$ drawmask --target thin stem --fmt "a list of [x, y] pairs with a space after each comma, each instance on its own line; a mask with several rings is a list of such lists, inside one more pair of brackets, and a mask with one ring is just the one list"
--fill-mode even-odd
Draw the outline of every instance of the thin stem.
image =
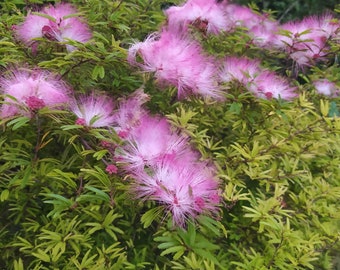
[[278, 22], [282, 22], [280, 21], [285, 17], [287, 13], [291, 11], [294, 7], [295, 6], [296, 6], [298, 2], [297, 1], [293, 1], [295, 2], [291, 3], [291, 5], [285, 10], [283, 14], [279, 17]]

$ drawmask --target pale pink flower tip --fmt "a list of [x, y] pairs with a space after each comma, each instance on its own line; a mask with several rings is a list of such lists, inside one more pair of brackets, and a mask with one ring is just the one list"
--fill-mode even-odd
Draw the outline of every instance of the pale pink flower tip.
[[321, 79], [313, 82], [314, 86], [318, 93], [328, 96], [333, 97], [339, 96], [340, 94], [340, 87], [338, 87], [335, 83], [330, 81], [326, 79]]
[[[39, 12], [43, 15], [29, 14], [28, 15], [23, 23], [17, 27], [16, 31], [18, 38], [28, 45], [33, 45], [35, 42], [34, 38], [46, 38], [50, 40], [61, 42], [65, 42], [69, 39], [84, 43], [90, 39], [92, 35], [88, 26], [81, 17], [71, 16], [75, 14], [79, 11], [71, 5], [66, 3], [56, 4], [55, 7], [51, 5], [44, 8]], [[72, 45], [66, 45], [67, 50], [71, 51], [75, 49]]]
[[92, 94], [90, 96], [84, 96], [80, 97], [78, 101], [74, 100], [71, 104], [71, 111], [79, 118], [76, 120], [76, 124], [94, 128], [111, 126], [114, 121], [113, 112], [114, 107], [113, 103], [109, 97]]
[[4, 77], [0, 79], [0, 93], [4, 95], [4, 103], [1, 108], [0, 117], [8, 117], [20, 114], [31, 117], [34, 112], [46, 106], [49, 107], [58, 107], [69, 102], [70, 99], [69, 94], [70, 90], [63, 81], [59, 80], [53, 75], [47, 71], [35, 70], [16, 70], [8, 77]]

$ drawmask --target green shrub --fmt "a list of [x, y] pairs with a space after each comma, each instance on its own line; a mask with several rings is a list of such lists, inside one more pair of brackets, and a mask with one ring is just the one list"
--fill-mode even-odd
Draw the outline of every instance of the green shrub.
[[[163, 205], [151, 200], [136, 199], [131, 191], [132, 176], [119, 168], [117, 173], [108, 173], [105, 167], [113, 161], [109, 150], [100, 143], [104, 140], [117, 146], [123, 142], [111, 128], [87, 128], [75, 124], [76, 116], [65, 109], [43, 108], [32, 117], [22, 116], [1, 119], [0, 148], [0, 227], [0, 269], [250, 269], [340, 269], [340, 137], [339, 98], [321, 95], [312, 84], [315, 79], [326, 78], [340, 86], [339, 42], [332, 41], [326, 60], [301, 70], [283, 51], [259, 48], [250, 42], [251, 38], [244, 29], [237, 29], [233, 32], [214, 35], [190, 27], [191, 34], [203, 47], [207, 55], [222, 59], [226, 56], [235, 55], [259, 59], [264, 67], [288, 78], [297, 91], [299, 96], [291, 100], [259, 98], [247, 91], [246, 87], [236, 82], [226, 85], [225, 101], [199, 97], [191, 97], [181, 100], [176, 99], [176, 87], [159, 85], [152, 74], [144, 73], [127, 62], [128, 48], [137, 41], [141, 41], [164, 25], [166, 18], [160, 7], [163, 1], [138, 0], [114, 1], [88, 0], [72, 1], [87, 20], [93, 33], [91, 41], [87, 43], [68, 41], [76, 50], [67, 52], [63, 46], [51, 40], [41, 39], [36, 53], [23, 44], [13, 33], [13, 26], [21, 24], [29, 8], [40, 7], [44, 4], [59, 1], [13, 1], [5, 0], [0, 3], [0, 61], [2, 76], [7, 76], [13, 67], [40, 68], [57, 74], [72, 87], [77, 95], [95, 90], [119, 101], [141, 87], [150, 97], [145, 106], [150, 113], [166, 117], [173, 128], [189, 136], [191, 147], [199, 151], [203, 160], [208, 160], [216, 166], [222, 198], [216, 215], [198, 215], [195, 220], [189, 218], [183, 227], [174, 225], [170, 214], [166, 213]], [[281, 8], [280, 3], [263, 2], [263, 8]], [[304, 4], [298, 2], [297, 7], [304, 10]], [[1, 103], [6, 104], [4, 95]]]

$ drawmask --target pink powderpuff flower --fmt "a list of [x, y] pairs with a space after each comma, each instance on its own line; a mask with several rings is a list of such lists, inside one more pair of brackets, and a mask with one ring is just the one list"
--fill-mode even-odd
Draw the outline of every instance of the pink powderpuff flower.
[[122, 139], [126, 139], [128, 137], [131, 130], [140, 125], [141, 118], [147, 114], [147, 111], [141, 106], [145, 103], [151, 98], [148, 95], [144, 93], [143, 89], [138, 89], [127, 98], [123, 99], [119, 102], [118, 109], [113, 113], [114, 121], [114, 128], [116, 132]]
[[175, 162], [166, 158], [159, 162], [152, 167], [151, 172], [147, 173], [143, 171], [139, 171], [134, 173], [135, 182], [133, 189], [138, 197], [147, 200], [153, 200], [165, 205], [168, 210], [172, 215], [174, 225], [184, 227], [186, 220], [190, 218], [194, 218], [199, 214], [214, 214], [220, 201], [218, 182], [215, 176], [214, 169], [210, 167], [204, 162], [188, 163], [178, 160]]
[[297, 95], [293, 92], [297, 89], [290, 86], [287, 80], [277, 75], [273, 72], [264, 69], [260, 66], [260, 62], [258, 60], [250, 59], [243, 57], [227, 57], [224, 62], [219, 75], [220, 81], [225, 82], [237, 81], [243, 85], [247, 89], [253, 93], [258, 97], [268, 99], [275, 98], [279, 98], [289, 100], [295, 97]]
[[[90, 39], [92, 35], [88, 26], [80, 17], [72, 16], [78, 12], [77, 9], [67, 3], [59, 3], [55, 7], [51, 5], [44, 8], [40, 11], [41, 15], [35, 14], [28, 14], [24, 22], [16, 27], [16, 32], [19, 39], [23, 41], [27, 45], [34, 45], [36, 41], [34, 39], [43, 37], [53, 41], [65, 42], [69, 39], [84, 43]], [[67, 51], [72, 51], [76, 48], [70, 45], [66, 45]]]
[[340, 95], [340, 87], [338, 87], [335, 83], [330, 81], [327, 79], [321, 79], [314, 81], [313, 84], [318, 93], [320, 93], [320, 94], [332, 97], [336, 97]]
[[0, 116], [4, 118], [14, 116], [19, 114], [31, 117], [38, 110], [44, 107], [56, 108], [66, 104], [71, 100], [69, 96], [70, 90], [63, 81], [60, 80], [50, 73], [46, 71], [38, 70], [14, 70], [9, 77], [2, 77], [0, 80], [0, 93], [4, 95], [4, 100], [1, 109]]
[[[178, 98], [182, 98], [191, 94], [214, 98], [215, 99], [222, 99], [222, 94], [217, 84], [215, 76], [216, 66], [212, 59], [203, 55], [202, 49], [199, 43], [188, 38], [185, 34], [163, 30], [161, 33], [151, 35], [143, 42], [136, 43], [129, 49], [128, 58], [129, 63], [133, 65], [138, 66], [147, 72], [154, 72], [155, 76], [160, 83], [176, 86], [178, 90]], [[142, 64], [136, 61], [138, 55], [142, 58]]]
[[225, 13], [224, 8], [226, 4], [226, 1], [206, 0], [189, 0], [181, 6], [173, 6], [169, 8], [164, 11], [167, 17], [167, 21], [169, 29], [176, 31], [183, 29], [187, 29], [189, 24], [191, 24], [206, 32], [210, 33], [217, 34], [226, 29], [228, 24], [228, 18]]
[[113, 174], [117, 174], [118, 170], [118, 169], [114, 164], [111, 164], [107, 165], [105, 170], [108, 174], [112, 175]]
[[124, 166], [127, 171], [142, 170], [147, 166], [151, 166], [158, 162], [166, 156], [176, 158], [181, 155], [184, 155], [188, 158], [190, 154], [192, 158], [196, 157], [194, 153], [189, 150], [188, 143], [188, 138], [182, 135], [178, 135], [172, 132], [170, 125], [165, 118], [154, 117], [146, 115], [140, 120], [140, 124], [132, 130], [124, 145], [118, 149], [117, 155], [119, 156], [119, 161], [124, 164]]
[[278, 23], [274, 21], [267, 19], [266, 21], [262, 21], [259, 25], [254, 26], [247, 31], [250, 36], [251, 36], [253, 40], [252, 39], [253, 44], [261, 48], [265, 48], [270, 49], [274, 48], [275, 40], [276, 36], [275, 34], [278, 30]]
[[286, 23], [280, 27], [281, 31], [276, 36], [275, 46], [286, 51], [295, 62], [301, 67], [313, 65], [317, 61], [325, 60], [328, 53], [329, 47], [327, 43], [330, 40], [334, 38], [340, 26], [330, 14], [326, 14], [319, 17], [314, 16], [308, 17], [300, 21]]
[[231, 29], [226, 31], [232, 31], [235, 27], [240, 27], [244, 28], [247, 33], [253, 38], [253, 43], [257, 46], [266, 48], [271, 47], [275, 39], [275, 33], [278, 28], [278, 22], [270, 18], [269, 18], [268, 14], [261, 14], [256, 12], [248, 7], [234, 4], [226, 5], [226, 13], [229, 19], [230, 24], [227, 28]]
[[260, 62], [259, 60], [251, 59], [244, 57], [226, 57], [223, 63], [221, 70], [219, 74], [220, 80], [224, 82], [238, 81], [244, 85], [246, 85], [253, 81], [256, 76], [261, 72]]
[[252, 92], [259, 98], [269, 99], [273, 98], [278, 99], [280, 98], [286, 100], [291, 100], [297, 96], [296, 92], [296, 87], [291, 86], [286, 79], [270, 71], [262, 71], [247, 88]]
[[114, 105], [111, 99], [106, 96], [100, 96], [93, 93], [91, 95], [81, 96], [78, 101], [74, 100], [70, 106], [71, 111], [77, 116], [76, 124], [94, 128], [104, 127], [108, 127], [112, 125], [114, 121], [113, 111], [114, 109]]

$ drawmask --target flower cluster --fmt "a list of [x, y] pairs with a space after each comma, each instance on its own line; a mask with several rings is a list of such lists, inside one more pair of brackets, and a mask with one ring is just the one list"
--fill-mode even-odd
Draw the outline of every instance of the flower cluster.
[[[150, 115], [142, 106], [145, 94], [139, 90], [134, 96], [120, 102], [120, 108], [115, 113], [117, 121], [115, 127], [119, 135], [124, 130], [123, 145], [117, 147], [114, 154], [117, 161], [122, 166], [125, 171], [135, 179], [133, 188], [137, 197], [147, 200], [154, 200], [164, 205], [172, 214], [174, 224], [183, 226], [187, 218], [194, 217], [199, 214], [204, 213], [211, 213], [215, 212], [220, 199], [219, 197], [218, 184], [216, 177], [215, 168], [206, 161], [200, 161], [200, 156], [198, 152], [193, 150], [189, 143], [189, 138], [173, 129], [166, 119], [162, 117]], [[121, 119], [127, 119], [126, 123]]]
[[287, 100], [289, 100], [296, 96], [295, 89], [297, 88], [290, 86], [286, 78], [280, 76], [269, 70], [261, 68], [260, 64], [258, 60], [249, 59], [244, 57], [227, 57], [224, 62], [223, 67], [219, 75], [222, 82], [227, 82], [236, 81], [240, 83], [257, 97], [269, 99], [272, 98], [281, 98]]
[[[32, 13], [28, 15], [23, 23], [17, 26], [16, 32], [19, 39], [27, 45], [31, 45], [35, 50], [37, 38], [45, 38], [52, 41], [65, 42], [69, 39], [84, 43], [90, 39], [92, 35], [87, 24], [79, 17], [74, 15], [79, 11], [68, 3], [62, 3], [55, 6], [50, 5], [44, 8], [38, 13]], [[71, 51], [75, 49], [74, 46], [66, 44], [67, 51]]]
[[[194, 27], [205, 33], [217, 35], [223, 32], [228, 33], [240, 27], [246, 31], [252, 39], [254, 45], [264, 49], [279, 50], [286, 53], [300, 68], [311, 65], [326, 58], [329, 48], [328, 41], [338, 39], [340, 31], [340, 22], [329, 13], [319, 17], [309, 17], [299, 22], [290, 22], [281, 25], [267, 14], [258, 13], [247, 7], [231, 4], [227, 1], [204, 0], [189, 0], [179, 6], [172, 6], [164, 11], [168, 21], [159, 32], [151, 34], [145, 41], [134, 44], [129, 50], [129, 62], [147, 72], [153, 72], [159, 82], [174, 86], [178, 89], [178, 97], [183, 98], [192, 94], [222, 100], [224, 89], [220, 85], [226, 82], [225, 77], [232, 76], [243, 84], [258, 97], [267, 99], [274, 98], [291, 99], [296, 96], [295, 88], [290, 85], [289, 80], [270, 71], [259, 70], [257, 61], [251, 61], [244, 71], [244, 66], [248, 60], [234, 57], [228, 57], [221, 61], [205, 54], [199, 42], [193, 38], [189, 26]], [[239, 75], [227, 74], [230, 67]], [[220, 76], [216, 75], [220, 69], [222, 69]], [[142, 58], [142, 63], [136, 60]]]
[[324, 60], [328, 53], [329, 49], [328, 40], [336, 40], [336, 36], [339, 35], [340, 29], [340, 22], [330, 14], [326, 14], [321, 16], [314, 16], [308, 17], [300, 21], [289, 22], [279, 27], [280, 32], [276, 37], [275, 46], [286, 51], [291, 58], [300, 66], [309, 66], [315, 64], [316, 61]]
[[340, 27], [340, 22], [330, 12], [320, 16], [311, 16], [299, 21], [290, 22], [282, 24], [272, 18], [267, 14], [262, 14], [253, 10], [248, 7], [228, 3], [228, 1], [217, 1], [211, 0], [207, 1], [195, 0], [189, 0], [181, 6], [172, 6], [164, 12], [168, 18], [168, 22], [170, 29], [182, 24], [182, 29], [187, 27], [190, 24], [209, 33], [218, 34], [222, 32], [231, 32], [238, 27], [242, 27], [252, 38], [253, 44], [263, 48], [272, 49], [278, 48], [284, 51], [300, 66], [312, 65], [316, 61], [323, 60], [329, 48], [327, 41], [339, 39]]
[[[37, 115], [42, 108], [60, 108], [68, 110], [75, 116], [75, 125], [83, 126], [85, 131], [95, 128], [107, 128], [115, 131], [122, 141], [119, 145], [112, 145], [104, 140], [102, 144], [111, 155], [110, 163], [105, 161], [106, 171], [111, 176], [121, 171], [133, 178], [132, 189], [137, 198], [155, 201], [163, 205], [172, 216], [174, 225], [184, 226], [186, 220], [201, 214], [214, 214], [220, 201], [219, 182], [216, 176], [216, 169], [209, 161], [203, 160], [199, 152], [190, 145], [190, 137], [177, 130], [161, 115], [151, 115], [144, 105], [150, 98], [141, 88], [129, 97], [115, 104], [108, 96], [93, 93], [75, 98], [66, 83], [47, 71], [23, 69], [18, 69], [0, 79], [0, 94], [4, 96], [0, 110], [0, 117], [7, 118], [19, 115], [30, 117]], [[299, 66], [307, 66], [327, 56], [328, 41], [339, 35], [339, 23], [329, 14], [319, 17], [311, 17], [298, 22], [291, 22], [281, 25], [264, 14], [256, 13], [249, 8], [231, 4], [227, 1], [207, 0], [189, 0], [181, 6], [172, 6], [164, 11], [168, 22], [156, 33], [151, 34], [145, 41], [136, 43], [131, 46], [128, 53], [128, 62], [148, 72], [153, 72], [159, 84], [174, 86], [178, 89], [178, 98], [184, 98], [192, 95], [222, 101], [228, 88], [223, 86], [235, 82], [259, 98], [268, 99], [272, 98], [290, 100], [297, 96], [297, 88], [291, 85], [287, 78], [263, 67], [259, 60], [235, 56], [227, 56], [222, 59], [217, 59], [207, 55], [198, 40], [194, 38], [191, 28], [196, 27], [206, 35], [233, 31], [238, 27], [245, 29], [252, 38], [255, 45], [264, 49], [273, 48], [285, 51]], [[23, 24], [19, 25], [16, 30], [17, 35], [26, 45], [36, 46], [37, 38], [46, 38], [53, 41], [64, 42], [71, 39], [81, 42], [87, 42], [91, 36], [88, 25], [74, 15], [78, 11], [69, 4], [61, 4], [46, 7], [39, 13], [29, 14]], [[338, 96], [340, 91], [336, 84], [326, 79], [320, 79], [313, 82], [316, 91], [327, 96]], [[71, 45], [65, 45], [68, 51], [75, 50]]]

